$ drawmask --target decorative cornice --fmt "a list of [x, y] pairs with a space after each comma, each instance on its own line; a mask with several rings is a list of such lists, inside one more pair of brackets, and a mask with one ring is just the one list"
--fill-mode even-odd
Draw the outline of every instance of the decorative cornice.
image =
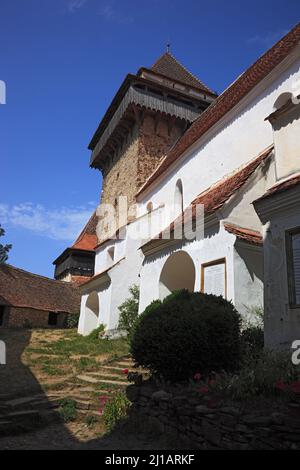
[[270, 220], [276, 214], [285, 212], [285, 211], [294, 207], [300, 207], [300, 185], [288, 189], [282, 192], [275, 193], [265, 198], [261, 198], [253, 202], [254, 207], [257, 213], [264, 224]]

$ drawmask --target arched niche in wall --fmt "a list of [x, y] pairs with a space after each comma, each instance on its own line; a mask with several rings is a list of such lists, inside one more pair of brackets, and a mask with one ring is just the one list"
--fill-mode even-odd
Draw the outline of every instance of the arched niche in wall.
[[273, 133], [275, 153], [276, 175], [277, 180], [280, 180], [300, 171], [300, 146], [299, 142], [300, 128], [300, 102], [296, 100], [291, 92], [285, 92], [278, 96], [273, 106], [273, 111], [268, 118], [273, 128]]
[[180, 179], [178, 179], [176, 183], [175, 189], [174, 202], [174, 215], [178, 215], [183, 212], [183, 187], [182, 180]]
[[191, 292], [194, 292], [195, 282], [195, 265], [190, 255], [184, 251], [177, 251], [169, 256], [164, 265], [161, 272], [159, 282], [159, 295], [161, 300], [171, 293], [176, 290], [185, 289]]
[[98, 324], [99, 312], [99, 297], [97, 292], [94, 291], [89, 294], [85, 305], [84, 328], [84, 334], [87, 335], [92, 331], [97, 328]]

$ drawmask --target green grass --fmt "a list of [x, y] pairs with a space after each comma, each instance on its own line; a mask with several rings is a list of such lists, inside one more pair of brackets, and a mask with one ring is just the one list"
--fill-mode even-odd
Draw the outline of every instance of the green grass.
[[64, 422], [76, 421], [77, 416], [76, 401], [72, 399], [68, 398], [65, 398], [61, 400], [59, 410], [60, 415], [62, 418]]
[[64, 370], [60, 369], [57, 368], [52, 366], [53, 365], [45, 364], [47, 365], [43, 365], [42, 370], [44, 373], [48, 375], [53, 376], [65, 375], [66, 372]]
[[99, 362], [97, 362], [94, 358], [86, 357], [80, 357], [79, 360], [73, 360], [73, 364], [76, 368], [78, 371], [89, 370], [94, 370], [99, 368], [100, 366]]
[[69, 330], [65, 338], [62, 338], [54, 342], [47, 345], [43, 348], [27, 348], [27, 352], [39, 353], [49, 355], [61, 355], [65, 356], [76, 355], [85, 355], [94, 356], [111, 353], [112, 357], [116, 357], [128, 354], [128, 342], [123, 338], [110, 340], [111, 339], [100, 339], [94, 335], [84, 336], [79, 335], [73, 330]]

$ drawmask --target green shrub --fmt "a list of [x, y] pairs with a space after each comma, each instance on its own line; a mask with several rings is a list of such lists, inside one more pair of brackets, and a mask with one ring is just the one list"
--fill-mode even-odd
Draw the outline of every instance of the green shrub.
[[132, 285], [129, 289], [131, 296], [122, 303], [118, 308], [119, 312], [120, 312], [118, 328], [121, 330], [126, 331], [129, 337], [130, 337], [133, 331], [136, 322], [138, 317], [139, 295], [139, 287], [136, 285]]
[[104, 408], [103, 415], [104, 422], [108, 431], [112, 430], [118, 421], [126, 416], [130, 405], [130, 403], [125, 394], [120, 392], [121, 393], [116, 394], [113, 398], [107, 401]]
[[84, 420], [86, 425], [89, 427], [91, 427], [95, 425], [97, 421], [97, 420], [96, 416], [92, 415], [86, 415]]
[[67, 314], [65, 320], [65, 328], [71, 329], [79, 327], [78, 326], [80, 314], [78, 313], [74, 313], [72, 314]]
[[264, 325], [264, 312], [263, 307], [258, 305], [254, 305], [250, 306], [244, 305], [246, 311], [243, 315], [242, 320], [242, 330], [247, 329], [254, 326], [263, 329]]
[[286, 353], [262, 352], [256, 361], [250, 362], [242, 367], [238, 374], [225, 373], [219, 376], [212, 386], [210, 387], [212, 391], [222, 396], [226, 396], [234, 400], [245, 400], [257, 397], [271, 397], [282, 393], [278, 388], [278, 383], [288, 384], [299, 379], [299, 371], [297, 371], [297, 367], [292, 364], [290, 354]]
[[250, 326], [241, 332], [241, 348], [243, 359], [246, 362], [254, 360], [261, 354], [264, 348], [264, 333], [263, 329], [259, 326]]
[[77, 417], [76, 401], [70, 398], [65, 398], [60, 401], [59, 413], [65, 423], [66, 422], [75, 421]]
[[199, 293], [190, 293], [184, 289], [174, 293], [167, 297], [163, 302], [157, 301], [153, 303], [140, 315], [131, 342], [131, 352], [137, 366], [148, 368], [151, 372], [171, 381], [180, 381], [187, 380], [199, 371], [204, 374], [214, 371], [227, 370], [234, 370], [238, 367], [240, 358], [240, 316], [232, 304], [221, 297]]
[[88, 340], [98, 340], [103, 334], [105, 330], [105, 325], [101, 324], [98, 327], [90, 332], [89, 335], [87, 335]]

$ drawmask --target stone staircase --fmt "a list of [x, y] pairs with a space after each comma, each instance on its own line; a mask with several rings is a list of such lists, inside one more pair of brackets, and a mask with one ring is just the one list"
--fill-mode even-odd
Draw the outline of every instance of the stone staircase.
[[[60, 415], [58, 411], [62, 399], [69, 398], [75, 401], [77, 410], [80, 416], [91, 414], [100, 417], [103, 406], [103, 399], [107, 400], [112, 397], [117, 393], [125, 389], [128, 384], [126, 369], [130, 372], [138, 370], [133, 368], [132, 360], [128, 355], [99, 365], [98, 370], [85, 370], [82, 374], [74, 375], [71, 379], [69, 376], [60, 388], [56, 390], [46, 385], [46, 391], [42, 394], [28, 394], [23, 396], [13, 397], [6, 395], [0, 395], [0, 438], [4, 436], [17, 434], [25, 432], [60, 421]], [[141, 372], [145, 374], [145, 371], [138, 371]]]

